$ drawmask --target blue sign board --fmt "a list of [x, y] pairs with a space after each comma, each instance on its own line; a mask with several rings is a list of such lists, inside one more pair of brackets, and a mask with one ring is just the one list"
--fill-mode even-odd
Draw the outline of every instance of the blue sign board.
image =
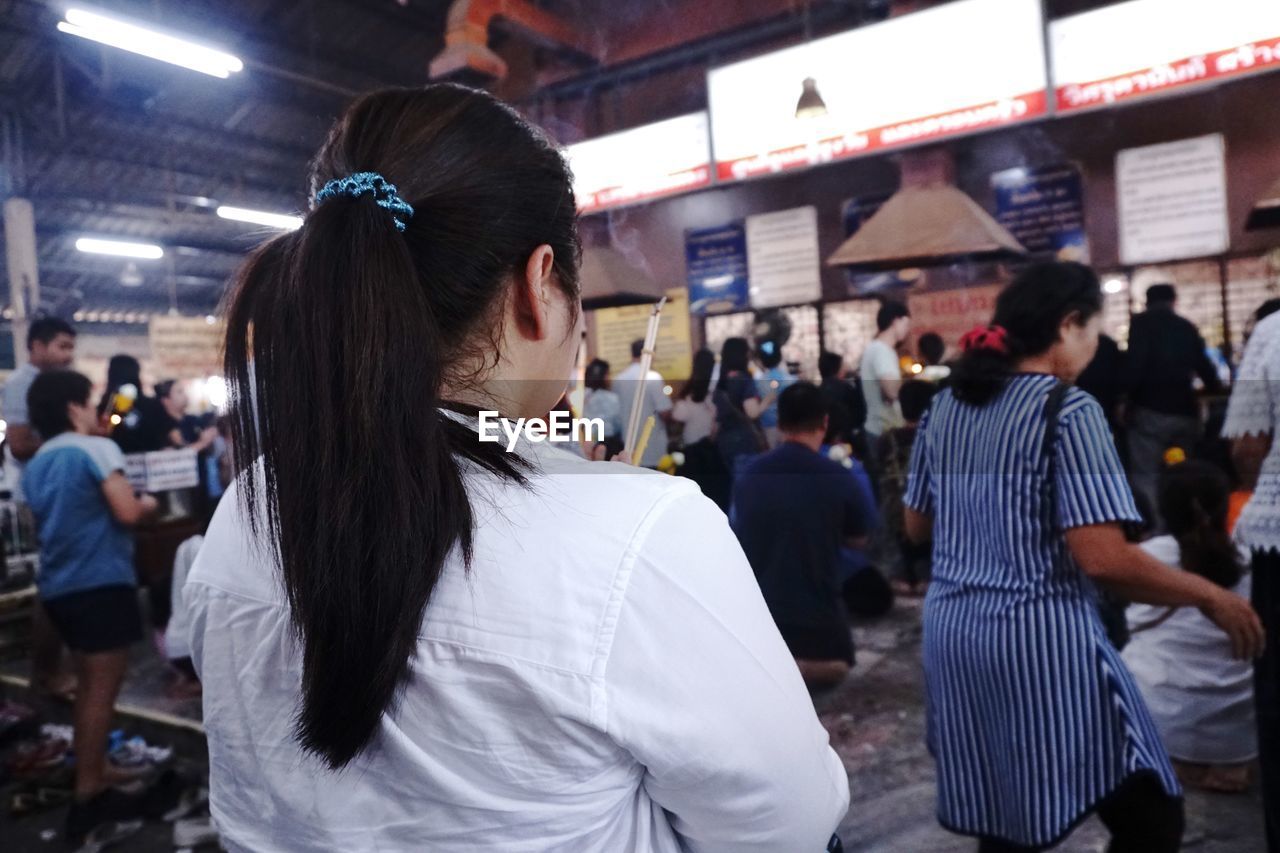
[[996, 198], [996, 219], [1036, 258], [1089, 262], [1089, 252], [1084, 220], [1083, 193], [1081, 176], [1076, 166], [1065, 164], [1045, 167], [1008, 169], [991, 176]]
[[685, 250], [690, 312], [695, 316], [743, 310], [749, 308], [749, 288], [745, 226], [739, 222], [720, 227], [685, 231]]
[[[860, 272], [846, 269], [845, 274], [849, 295], [862, 296], [911, 285], [912, 281], [901, 278], [898, 273], [893, 271], [877, 272]], [[842, 205], [841, 212], [844, 235], [846, 240], [859, 230], [866, 221], [870, 219], [891, 196], [887, 194], [857, 197], [846, 200]]]

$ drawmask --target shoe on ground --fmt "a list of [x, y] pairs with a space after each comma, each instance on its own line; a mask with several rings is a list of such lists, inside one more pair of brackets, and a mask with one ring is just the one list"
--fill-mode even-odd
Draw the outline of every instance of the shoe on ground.
[[208, 788], [195, 786], [184, 789], [176, 805], [162, 815], [162, 821], [173, 822], [185, 818], [208, 806]]
[[80, 843], [75, 849], [75, 853], [98, 853], [134, 835], [140, 831], [144, 822], [138, 819], [123, 821], [109, 821], [94, 828]]
[[85, 842], [92, 834], [98, 839], [97, 843], [113, 843], [113, 824], [129, 823], [141, 818], [144, 812], [144, 804], [140, 797], [127, 794], [112, 788], [108, 788], [85, 801], [73, 801], [69, 809], [65, 826], [65, 834], [68, 840], [74, 844]]
[[175, 848], [193, 848], [218, 842], [219, 836], [217, 831], [209, 817], [191, 818], [179, 820], [174, 824], [173, 841]]

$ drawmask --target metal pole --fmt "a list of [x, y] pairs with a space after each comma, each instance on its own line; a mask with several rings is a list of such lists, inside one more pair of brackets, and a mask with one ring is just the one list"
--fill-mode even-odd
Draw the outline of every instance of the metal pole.
[[5, 200], [4, 207], [5, 241], [10, 298], [14, 316], [12, 321], [15, 367], [27, 362], [26, 333], [30, 315], [39, 304], [39, 285], [37, 265], [37, 249], [33, 206], [28, 199], [15, 197]]
[[1222, 314], [1223, 336], [1222, 354], [1227, 362], [1233, 377], [1236, 363], [1234, 355], [1234, 349], [1231, 338], [1231, 330], [1229, 306], [1229, 275], [1228, 260], [1224, 254], [1218, 260], [1221, 307]]

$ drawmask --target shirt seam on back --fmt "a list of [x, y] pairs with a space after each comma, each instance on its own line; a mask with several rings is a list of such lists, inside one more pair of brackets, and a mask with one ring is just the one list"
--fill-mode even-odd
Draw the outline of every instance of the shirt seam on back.
[[621, 611], [640, 552], [640, 545], [652, 529], [657, 519], [669, 504], [686, 496], [687, 491], [667, 490], [655, 500], [637, 523], [628, 540], [615, 572], [609, 598], [604, 609], [598, 629], [590, 673], [592, 679], [591, 692], [592, 699], [588, 717], [603, 732], [607, 727], [607, 694], [603, 686]]

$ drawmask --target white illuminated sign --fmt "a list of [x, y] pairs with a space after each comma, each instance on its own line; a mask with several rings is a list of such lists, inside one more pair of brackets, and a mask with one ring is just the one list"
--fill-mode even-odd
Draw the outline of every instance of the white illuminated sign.
[[578, 208], [584, 214], [698, 189], [711, 183], [708, 123], [706, 113], [702, 112], [678, 117], [567, 146], [565, 153], [574, 174], [574, 185]]
[[1132, 0], [1052, 22], [1049, 29], [1053, 81], [1058, 112], [1101, 106], [1268, 69], [1280, 69], [1280, 0]]
[[[1030, 0], [959, 0], [942, 6], [818, 40], [708, 72], [708, 88], [717, 177], [721, 180], [733, 180], [809, 166], [880, 150], [944, 138], [1034, 118], [1046, 113], [1046, 80], [1041, 3]], [[811, 92], [803, 110], [797, 110], [808, 79], [827, 110], [813, 109]]]

